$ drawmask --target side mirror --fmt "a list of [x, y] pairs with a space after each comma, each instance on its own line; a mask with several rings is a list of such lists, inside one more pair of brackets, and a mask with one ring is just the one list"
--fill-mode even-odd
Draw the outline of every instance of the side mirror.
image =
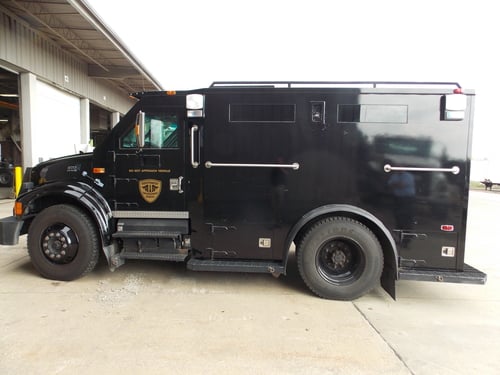
[[145, 144], [145, 113], [141, 111], [140, 110], [137, 114], [136, 118], [135, 129], [136, 139], [138, 148], [143, 148]]

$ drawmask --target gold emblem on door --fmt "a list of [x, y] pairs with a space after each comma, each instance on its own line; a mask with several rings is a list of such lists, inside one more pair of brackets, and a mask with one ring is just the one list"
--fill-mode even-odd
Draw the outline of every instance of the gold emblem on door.
[[146, 202], [151, 203], [155, 202], [159, 196], [161, 192], [162, 188], [162, 181], [153, 179], [147, 179], [143, 180], [139, 180], [139, 190], [142, 197]]

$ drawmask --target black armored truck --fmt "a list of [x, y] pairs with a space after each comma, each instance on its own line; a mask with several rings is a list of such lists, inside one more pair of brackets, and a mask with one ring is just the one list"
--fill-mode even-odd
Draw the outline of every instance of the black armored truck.
[[93, 152], [48, 160], [25, 170], [21, 191], [15, 202], [13, 216], [0, 220], [0, 244], [16, 245], [20, 235], [28, 234], [28, 251], [33, 265], [43, 277], [60, 280], [74, 280], [93, 270], [100, 256], [105, 256], [112, 271], [129, 259], [183, 262], [189, 270], [286, 274], [290, 253], [295, 250], [299, 273], [312, 292], [323, 298], [350, 300], [359, 297], [380, 283], [394, 299], [397, 279], [483, 284], [487, 275], [464, 263], [474, 92], [462, 89], [458, 83], [370, 82], [216, 82], [208, 88], [188, 91], [142, 92], [133, 94], [139, 100]]

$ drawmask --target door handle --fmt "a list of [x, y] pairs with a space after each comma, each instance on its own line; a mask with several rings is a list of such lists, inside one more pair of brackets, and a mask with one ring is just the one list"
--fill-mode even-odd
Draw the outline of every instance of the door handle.
[[300, 164], [296, 162], [291, 164], [257, 164], [235, 163], [215, 163], [208, 160], [205, 164], [205, 168], [220, 167], [229, 167], [252, 168], [280, 168], [297, 170], [300, 168]]
[[195, 136], [198, 132], [199, 129], [197, 125], [193, 125], [191, 128], [190, 140], [191, 146], [190, 154], [191, 158], [191, 163], [193, 168], [197, 168], [199, 166], [199, 162], [195, 160]]
[[386, 164], [383, 168], [386, 173], [389, 173], [393, 171], [399, 171], [422, 172], [440, 172], [451, 173], [455, 175], [459, 174], [461, 169], [457, 166], [453, 166], [452, 168], [431, 168], [409, 167], [396, 167], [389, 165], [391, 164]]
[[179, 176], [178, 179], [178, 185], [179, 187], [178, 192], [179, 194], [183, 194], [185, 192], [182, 189], [182, 182], [184, 178], [183, 176]]

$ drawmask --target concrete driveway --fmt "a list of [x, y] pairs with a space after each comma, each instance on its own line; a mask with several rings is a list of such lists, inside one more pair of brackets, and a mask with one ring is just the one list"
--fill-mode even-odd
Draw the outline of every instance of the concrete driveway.
[[[353, 302], [340, 302], [323, 300], [312, 295], [300, 280], [295, 263], [291, 262], [288, 275], [277, 280], [268, 275], [197, 273], [185, 270], [183, 265], [157, 262], [129, 262], [112, 274], [102, 261], [93, 273], [79, 280], [67, 283], [42, 279], [36, 274], [27, 257], [25, 237], [17, 247], [0, 247], [0, 374], [299, 374], [497, 374], [500, 368], [500, 250], [500, 230], [497, 220], [500, 209], [500, 194], [494, 192], [472, 191], [470, 203], [466, 262], [488, 273], [488, 283], [482, 286], [401, 281], [397, 285], [398, 300], [394, 301], [380, 288]], [[0, 217], [10, 215], [12, 202], [0, 203]]]

